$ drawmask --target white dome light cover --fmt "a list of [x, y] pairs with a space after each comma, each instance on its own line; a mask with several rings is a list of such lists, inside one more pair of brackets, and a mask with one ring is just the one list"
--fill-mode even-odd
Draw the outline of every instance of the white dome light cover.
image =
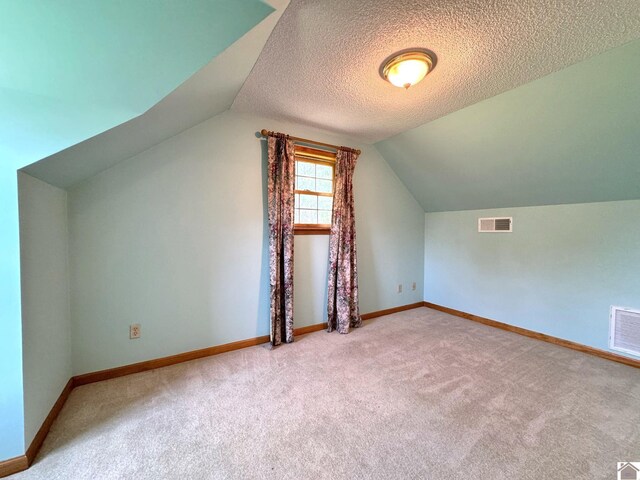
[[435, 54], [430, 50], [419, 48], [412, 48], [395, 53], [386, 59], [380, 66], [380, 73], [381, 77], [393, 85], [398, 87], [407, 89], [412, 86], [418, 83], [434, 69], [437, 60]]

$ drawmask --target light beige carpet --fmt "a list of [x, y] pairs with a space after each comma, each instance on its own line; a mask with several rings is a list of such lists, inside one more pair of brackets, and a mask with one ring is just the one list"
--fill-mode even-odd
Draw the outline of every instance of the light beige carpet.
[[616, 479], [616, 461], [640, 461], [640, 370], [513, 334], [430, 310], [422, 308], [372, 320], [348, 335], [313, 333], [272, 351], [260, 346], [74, 389], [34, 465], [13, 479], [367, 479]]

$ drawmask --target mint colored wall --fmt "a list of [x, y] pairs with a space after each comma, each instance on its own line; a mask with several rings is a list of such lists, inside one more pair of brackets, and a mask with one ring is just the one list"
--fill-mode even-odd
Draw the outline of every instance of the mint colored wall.
[[19, 160], [7, 159], [0, 169], [0, 342], [0, 461], [20, 455], [24, 453], [24, 429], [22, 367], [22, 339], [20, 293], [20, 266], [18, 206], [18, 195], [16, 169], [25, 165]]
[[165, 2], [162, 9], [150, 10], [144, 2], [115, 1], [61, 2], [0, 0], [0, 85], [0, 186], [0, 461], [25, 453], [23, 390], [19, 228], [17, 170], [42, 158], [142, 113], [270, 13], [273, 9], [259, 0], [236, 2], [230, 0], [175, 2]]
[[[628, 201], [434, 213], [426, 213], [424, 297], [427, 301], [608, 351], [609, 309], [611, 305], [640, 308], [640, 276], [637, 269], [640, 264], [640, 200]], [[477, 218], [493, 216], [513, 216], [513, 233], [477, 233]]]
[[[640, 276], [637, 269], [640, 253], [640, 167], [640, 81], [640, 39], [375, 144], [380, 152], [427, 212], [426, 219], [424, 300], [607, 350], [609, 308], [611, 304], [640, 308]], [[477, 217], [513, 214], [516, 229], [513, 234], [477, 234]], [[497, 211], [476, 209], [505, 207]]]
[[259, 0], [188, 0], [155, 2], [120, 0], [63, 0], [52, 2], [45, 0], [0, 0], [0, 86], [0, 159], [28, 156], [31, 163], [142, 114], [272, 12], [273, 8]]
[[299, 235], [295, 237], [294, 246], [295, 267], [294, 272], [294, 316], [296, 320], [296, 326], [304, 326], [327, 322], [327, 287], [328, 261], [329, 235]]
[[[423, 244], [424, 232], [424, 211], [379, 153], [375, 147], [362, 146], [363, 152], [359, 160], [354, 179], [354, 189], [356, 214], [360, 307], [362, 313], [375, 311], [422, 301]], [[403, 285], [403, 293], [397, 294], [398, 283]], [[411, 290], [412, 282], [416, 282], [416, 290]]]
[[71, 329], [69, 303], [67, 199], [67, 192], [19, 172], [20, 238], [20, 248], [22, 283], [23, 349], [25, 444], [29, 445], [72, 374], [71, 361]]
[[[252, 337], [268, 334], [269, 314], [268, 256], [266, 230], [266, 144], [255, 135], [263, 128], [285, 131], [291, 134], [364, 149], [355, 172], [355, 188], [362, 312], [422, 301], [424, 212], [374, 148], [308, 128], [228, 111], [178, 135], [70, 189], [69, 206], [72, 338], [74, 375]], [[325, 315], [327, 237], [298, 237], [296, 241], [296, 280], [295, 326], [303, 326], [321, 322]], [[142, 338], [133, 341], [128, 338], [129, 324], [142, 323]], [[396, 294], [396, 283], [405, 283], [404, 294]], [[415, 280], [419, 287], [413, 293], [408, 286]]]
[[128, 2], [124, 1], [50, 2], [37, 0], [20, 2], [0, 0], [0, 85], [0, 186], [0, 461], [25, 453], [23, 392], [22, 333], [20, 299], [20, 266], [17, 170], [73, 144], [141, 114], [274, 10], [262, 1], [192, 0], [185, 2], [164, 2], [161, 8], [150, 10], [145, 2]]
[[375, 144], [384, 157], [427, 212], [639, 199], [640, 193], [640, 39], [521, 86]]

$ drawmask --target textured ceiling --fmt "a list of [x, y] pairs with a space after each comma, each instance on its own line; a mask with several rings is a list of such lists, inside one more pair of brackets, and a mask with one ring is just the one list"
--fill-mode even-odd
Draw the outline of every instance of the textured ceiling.
[[259, 0], [186, 0], [182, 1], [78, 0], [0, 0], [0, 159], [20, 164], [27, 164], [121, 123], [144, 112], [268, 15], [273, 9]]
[[[428, 0], [328, 0], [321, 2], [310, 0], [293, 0], [274, 31], [232, 107], [238, 111], [255, 113], [279, 120], [296, 121], [372, 141], [377, 141], [422, 124], [640, 37], [640, 1], [636, 0]], [[405, 92], [382, 81], [378, 73], [379, 65], [389, 54], [410, 47], [426, 47], [438, 55], [438, 66], [423, 82]]]
[[426, 211], [443, 211], [640, 199], [640, 39], [544, 77], [378, 143], [377, 148]]
[[258, 57], [274, 27], [288, 4], [288, 0], [272, 0], [267, 2], [277, 9], [256, 26], [145, 113], [115, 127], [28, 166], [22, 170], [44, 181], [62, 188], [66, 188], [94, 175], [121, 161], [131, 157], [229, 108]]

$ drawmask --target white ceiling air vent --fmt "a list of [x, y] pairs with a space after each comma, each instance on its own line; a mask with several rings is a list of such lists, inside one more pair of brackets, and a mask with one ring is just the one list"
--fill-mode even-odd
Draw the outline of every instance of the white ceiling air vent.
[[640, 356], [640, 311], [626, 308], [612, 306], [610, 316], [610, 324], [609, 347], [614, 350], [623, 352], [638, 356]]
[[490, 232], [494, 233], [505, 232], [512, 232], [512, 217], [493, 217], [489, 218], [478, 218], [478, 232]]

